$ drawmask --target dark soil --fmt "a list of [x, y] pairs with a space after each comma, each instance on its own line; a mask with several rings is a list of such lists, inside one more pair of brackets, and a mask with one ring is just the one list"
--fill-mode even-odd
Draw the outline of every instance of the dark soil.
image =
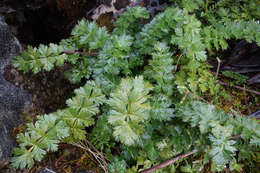
[[20, 72], [11, 65], [6, 66], [4, 75], [6, 80], [16, 85], [23, 85], [25, 89], [29, 91], [32, 96], [32, 101], [36, 109], [41, 109], [43, 113], [49, 113], [55, 111], [55, 110], [64, 108], [66, 99], [72, 97], [74, 89], [79, 87], [82, 84], [73, 85], [65, 78], [64, 73], [66, 66], [59, 68], [55, 68], [49, 72], [45, 72], [43, 71], [35, 75], [31, 73], [24, 74]]
[[85, 1], [83, 0], [75, 1], [76, 3], [72, 0], [4, 0], [0, 2], [0, 15], [4, 16], [6, 21], [11, 28], [13, 33], [23, 45], [28, 45], [37, 46], [40, 44], [56, 43], [60, 41], [60, 40], [69, 36], [72, 29], [75, 25], [77, 21], [86, 15], [87, 11], [95, 7], [97, 3], [96, 4], [96, 0], [91, 0]]

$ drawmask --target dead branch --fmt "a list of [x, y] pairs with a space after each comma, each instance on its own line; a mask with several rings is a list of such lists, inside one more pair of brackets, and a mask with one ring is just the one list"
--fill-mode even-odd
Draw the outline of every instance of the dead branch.
[[[230, 86], [230, 85], [224, 82], [220, 81], [218, 81], [219, 84], [224, 85], [226, 86], [235, 88], [246, 92], [252, 93], [258, 95], [260, 95], [260, 92], [254, 90], [248, 89], [238, 86], [234, 85], [235, 86]], [[212, 74], [216, 74], [216, 72], [211, 72]]]
[[[258, 95], [260, 95], [260, 92], [254, 90], [248, 89], [238, 86], [235, 85], [231, 87], [244, 91], [252, 93]], [[224, 82], [220, 81], [217, 82], [222, 85], [229, 86], [230, 88], [230, 85]]]
[[142, 171], [139, 173], [149, 173], [154, 171], [160, 169], [164, 168], [176, 162], [177, 161], [186, 157], [188, 157], [192, 155], [197, 152], [197, 150], [193, 150], [192, 152], [185, 154], [183, 154], [172, 159], [162, 163], [158, 165], [148, 169]]
[[61, 54], [68, 54], [69, 55], [76, 54], [76, 53], [80, 55], [81, 56], [89, 56], [96, 57], [98, 54], [94, 52], [86, 52], [76, 51], [68, 50], [65, 50], [61, 51]]
[[234, 139], [232, 140], [237, 139], [241, 138], [241, 134], [237, 135], [230, 136], [232, 137], [229, 139]]

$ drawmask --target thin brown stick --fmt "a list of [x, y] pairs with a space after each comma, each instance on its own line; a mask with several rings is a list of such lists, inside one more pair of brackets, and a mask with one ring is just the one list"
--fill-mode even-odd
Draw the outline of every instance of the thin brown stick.
[[68, 54], [69, 55], [77, 53], [82, 56], [89, 56], [96, 57], [98, 54], [94, 52], [83, 52], [79, 51], [67, 50], [63, 50], [61, 53], [61, 54], [65, 53], [63, 54]]
[[241, 138], [241, 134], [237, 135], [230, 136], [232, 137], [229, 139], [237, 139]]
[[[192, 152], [178, 156], [172, 159], [162, 163], [158, 165], [148, 169], [142, 171], [139, 173], [149, 173], [154, 171], [160, 169], [164, 168], [176, 162], [177, 161], [186, 157], [188, 157], [196, 153], [197, 152], [198, 152], [197, 150], [193, 150]], [[230, 136], [232, 137], [229, 139], [237, 139], [241, 138], [241, 134], [237, 135]]]
[[172, 159], [162, 163], [158, 165], [148, 169], [142, 171], [139, 173], [149, 173], [159, 169], [164, 168], [176, 162], [177, 161], [186, 157], [188, 157], [192, 155], [197, 152], [197, 150], [193, 150], [192, 152], [185, 154], [183, 154]]
[[[218, 81], [219, 84], [224, 85], [226, 86], [235, 88], [246, 92], [252, 93], [258, 95], [260, 95], [260, 92], [250, 89], [247, 89], [239, 86], [233, 85], [235, 86], [230, 86], [230, 85], [224, 82], [220, 81]], [[216, 74], [216, 72], [213, 72], [211, 71], [212, 74]]]
[[[260, 95], [260, 92], [254, 90], [248, 89], [238, 86], [235, 85], [231, 87], [244, 91], [252, 93], [258, 95]], [[220, 81], [217, 82], [222, 85], [229, 86], [230, 88], [230, 85], [224, 82]]]

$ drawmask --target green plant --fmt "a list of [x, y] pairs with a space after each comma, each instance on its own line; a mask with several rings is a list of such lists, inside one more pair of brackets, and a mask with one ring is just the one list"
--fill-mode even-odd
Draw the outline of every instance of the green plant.
[[24, 134], [19, 134], [17, 138], [19, 143], [19, 148], [15, 148], [13, 151], [16, 156], [18, 157], [14, 157], [12, 161], [13, 166], [21, 169], [27, 166], [31, 167], [34, 163], [34, 160], [40, 161], [46, 153], [48, 151], [56, 151], [61, 140], [68, 142], [86, 139], [86, 134], [85, 127], [90, 126], [94, 124], [94, 119], [91, 117], [99, 113], [98, 106], [104, 102], [105, 98], [101, 90], [93, 83], [95, 82], [88, 81], [85, 86], [75, 90], [76, 96], [71, 99], [67, 100], [68, 108], [56, 112], [51, 114], [38, 116], [35, 124], [31, 123], [27, 124], [27, 132]]
[[231, 71], [223, 71], [222, 73], [224, 76], [232, 79], [236, 81], [232, 81], [232, 84], [246, 84], [246, 83], [248, 79], [248, 77]]
[[[89, 80], [85, 86], [75, 90], [76, 96], [71, 99], [67, 100], [67, 108], [48, 115], [39, 116], [35, 123], [28, 124], [28, 131], [18, 136], [19, 147], [14, 150], [12, 165], [17, 168], [31, 167], [35, 160], [40, 161], [46, 152], [57, 150], [58, 143], [62, 141], [68, 143], [86, 139], [92, 142], [98, 150], [102, 151], [111, 162], [107, 169], [111, 172], [136, 172], [149, 168], [184, 152], [195, 151], [200, 155], [199, 163], [186, 162], [185, 166], [177, 164], [157, 171], [162, 172], [167, 172], [179, 169], [188, 172], [196, 171], [210, 163], [212, 171], [222, 171], [229, 163], [231, 169], [238, 169], [242, 167], [239, 161], [248, 160], [253, 163], [252, 154], [246, 154], [245, 150], [252, 152], [259, 150], [260, 140], [260, 127], [255, 120], [248, 119], [234, 113], [226, 113], [211, 104], [199, 101], [198, 98], [215, 97], [212, 102], [217, 102], [220, 95], [220, 85], [215, 83], [216, 79], [209, 71], [210, 67], [207, 63], [207, 51], [227, 49], [227, 40], [244, 38], [250, 41], [256, 41], [260, 46], [260, 22], [251, 19], [257, 17], [257, 7], [252, 6], [243, 1], [241, 8], [237, 6], [235, 13], [230, 0], [223, 0], [216, 3], [209, 1], [176, 0], [174, 4], [145, 24], [143, 19], [148, 19], [149, 15], [145, 8], [137, 7], [127, 9], [115, 23], [115, 28], [112, 33], [108, 33], [105, 28], [100, 28], [93, 22], [83, 20], [73, 29], [71, 37], [61, 41], [58, 45], [52, 44], [45, 46], [41, 45], [37, 48], [29, 47], [27, 51], [14, 59], [13, 64], [22, 71], [27, 72], [31, 70], [35, 73], [68, 63], [71, 67], [66, 73], [69, 80], [73, 83], [79, 82], [83, 79]], [[94, 126], [87, 134], [85, 127]], [[249, 169], [256, 170], [256, 166], [252, 163]], [[115, 156], [112, 151], [116, 149], [120, 152]], [[246, 17], [238, 16], [241, 11]], [[223, 11], [229, 11], [225, 16]], [[249, 3], [257, 3], [255, 0]]]

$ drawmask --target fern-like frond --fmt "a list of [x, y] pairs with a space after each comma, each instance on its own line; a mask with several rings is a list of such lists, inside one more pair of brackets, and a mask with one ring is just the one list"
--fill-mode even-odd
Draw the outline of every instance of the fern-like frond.
[[155, 51], [151, 53], [152, 55], [152, 59], [150, 60], [146, 70], [144, 73], [146, 78], [153, 80], [151, 81], [156, 81], [156, 84], [154, 90], [157, 93], [163, 93], [168, 96], [171, 96], [173, 92], [173, 81], [174, 77], [172, 73], [174, 68], [172, 55], [173, 55], [169, 50], [169, 48], [166, 43], [160, 42], [159, 42], [155, 45], [154, 50]]
[[93, 50], [98, 49], [103, 47], [106, 41], [109, 37], [109, 35], [105, 27], [100, 28], [95, 22], [90, 22], [84, 19], [80, 21], [73, 30], [71, 34], [74, 40], [76, 40], [77, 46], [77, 47], [85, 50], [88, 51], [88, 49], [92, 49]]
[[30, 69], [35, 74], [39, 72], [43, 69], [47, 71], [50, 71], [54, 66], [55, 65], [60, 66], [64, 64], [68, 57], [66, 54], [61, 54], [62, 50], [63, 50], [62, 46], [57, 45], [52, 43], [48, 46], [42, 45], [39, 46], [39, 48], [34, 48], [30, 46], [28, 46], [28, 50], [26, 52], [22, 52], [20, 56], [15, 57], [13, 61], [13, 65], [19, 69], [27, 73]]
[[[148, 10], [141, 7], [128, 8], [114, 24], [115, 29], [109, 34], [105, 27], [100, 27], [94, 22], [90, 22], [84, 19], [75, 26], [70, 37], [61, 41], [58, 45], [54, 44], [47, 46], [41, 45], [37, 48], [30, 47], [13, 60], [14, 66], [23, 71], [37, 73], [42, 70], [50, 71], [56, 66], [60, 66], [66, 63], [69, 68], [65, 72], [65, 76], [73, 83], [88, 81], [83, 87], [75, 90], [75, 96], [67, 100], [67, 108], [47, 115], [39, 116], [35, 122], [27, 124], [27, 131], [17, 136], [19, 146], [13, 150], [14, 156], [11, 162], [14, 167], [22, 169], [26, 167], [32, 167], [35, 161], [40, 161], [50, 151], [56, 151], [60, 142], [74, 142], [86, 139], [87, 135], [86, 127], [94, 125], [87, 139], [95, 145], [98, 150], [102, 150], [110, 163], [107, 167], [109, 172], [141, 172], [140, 168], [145, 169], [161, 163], [184, 152], [197, 149], [200, 156], [193, 157], [200, 160], [195, 162], [191, 161], [179, 169], [173, 165], [158, 172], [172, 172], [177, 169], [188, 172], [198, 172], [206, 164], [211, 163], [211, 171], [221, 171], [228, 166], [230, 170], [241, 171], [241, 166], [237, 162], [241, 160], [246, 160], [251, 163], [246, 167], [252, 167], [255, 158], [251, 151], [256, 151], [260, 145], [260, 126], [255, 120], [224, 112], [210, 104], [190, 99], [189, 95], [194, 95], [215, 102], [225, 94], [210, 71], [210, 66], [206, 60], [208, 55], [213, 56], [217, 50], [228, 48], [228, 39], [245, 39], [249, 42], [255, 41], [260, 46], [259, 4], [257, 0], [225, 0], [219, 1], [185, 0], [172, 0], [169, 6], [150, 20]], [[241, 76], [229, 75], [229, 77], [242, 80]]]
[[14, 167], [22, 169], [27, 166], [30, 167], [33, 165], [35, 160], [40, 161], [48, 151], [57, 151], [60, 140], [63, 140], [69, 142], [73, 141], [82, 140], [86, 138], [86, 133], [85, 128], [94, 124], [94, 120], [93, 116], [98, 114], [100, 105], [105, 102], [105, 97], [102, 93], [101, 89], [92, 81], [90, 81], [85, 84], [85, 86], [75, 90], [76, 96], [71, 99], [67, 100], [68, 108], [48, 115], [38, 116], [36, 123], [31, 123], [27, 124], [27, 131], [23, 134], [19, 134], [17, 138], [19, 144], [19, 148], [16, 148], [13, 152], [15, 156], [11, 162]]
[[46, 153], [48, 151], [56, 151], [58, 148], [59, 140], [63, 139], [69, 135], [69, 130], [65, 122], [59, 120], [58, 116], [55, 114], [50, 114], [48, 115], [39, 116], [35, 124], [31, 123], [27, 124], [28, 129], [25, 134], [20, 134], [16, 137], [19, 143], [19, 148], [14, 149], [12, 153], [16, 156], [12, 158], [11, 162], [14, 167], [22, 169], [28, 166], [29, 168], [33, 166], [35, 160], [40, 161]]
[[151, 106], [151, 114], [152, 118], [160, 120], [170, 120], [171, 117], [174, 117], [173, 112], [171, 97], [173, 93], [174, 84], [173, 83], [174, 76], [173, 75], [173, 69], [174, 69], [172, 53], [170, 52], [169, 48], [166, 43], [162, 42], [158, 42], [154, 48], [154, 52], [151, 52], [152, 58], [149, 62], [149, 64], [144, 72], [145, 77], [150, 80], [155, 82], [154, 89], [154, 93], [151, 99], [150, 98]]
[[222, 167], [234, 159], [236, 150], [238, 150], [235, 145], [236, 141], [232, 140], [232, 136], [238, 133], [242, 135], [241, 137], [246, 141], [251, 143], [251, 147], [258, 146], [260, 140], [259, 131], [260, 126], [254, 120], [248, 119], [239, 115], [234, 119], [231, 114], [228, 114], [222, 111], [217, 109], [215, 106], [197, 101], [193, 101], [189, 103], [182, 106], [177, 110], [179, 110], [175, 115], [180, 118], [185, 122], [189, 122], [193, 127], [199, 127], [201, 134], [206, 134], [211, 143], [211, 149], [208, 151], [216, 165], [222, 166]]
[[85, 129], [84, 131], [85, 128], [94, 124], [94, 121], [93, 116], [98, 114], [100, 110], [99, 111], [99, 106], [103, 103], [105, 102], [105, 97], [102, 92], [100, 88], [92, 81], [90, 81], [83, 85], [85, 86], [75, 90], [75, 92], [76, 96], [71, 99], [67, 100], [67, 104], [69, 108], [58, 112], [58, 113], [63, 121], [64, 121], [68, 124], [70, 131], [70, 137], [65, 140], [69, 141], [82, 140], [86, 138], [85, 133], [86, 135]]
[[139, 31], [141, 31], [140, 30], [142, 26], [140, 18], [141, 19], [147, 19], [149, 18], [149, 14], [147, 10], [145, 8], [137, 6], [138, 7], [131, 7], [133, 8], [128, 7], [125, 13], [123, 13], [120, 17], [114, 24], [116, 28], [113, 32], [113, 33], [118, 34], [126, 33], [135, 35], [134, 34]]

